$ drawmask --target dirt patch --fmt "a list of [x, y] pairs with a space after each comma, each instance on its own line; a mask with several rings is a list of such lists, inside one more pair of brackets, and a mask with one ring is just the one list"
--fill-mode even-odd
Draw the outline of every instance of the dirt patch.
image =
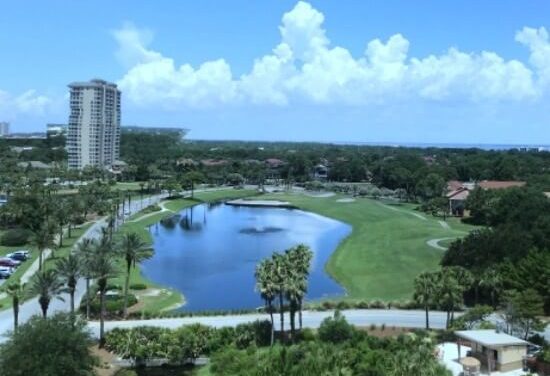
[[306, 192], [305, 194], [308, 196], [318, 198], [325, 198], [332, 197], [336, 194], [333, 192]]
[[97, 345], [94, 345], [90, 350], [94, 356], [98, 357], [99, 361], [99, 366], [94, 368], [96, 376], [113, 376], [121, 368], [113, 365], [112, 362], [116, 359], [116, 355], [113, 354], [104, 349], [99, 349]]
[[140, 297], [153, 297], [158, 296], [162, 294], [164, 290], [158, 289], [147, 289], [142, 292], [137, 294]]

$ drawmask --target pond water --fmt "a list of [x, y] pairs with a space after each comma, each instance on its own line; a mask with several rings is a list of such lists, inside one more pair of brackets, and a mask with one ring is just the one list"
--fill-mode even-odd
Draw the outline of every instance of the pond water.
[[180, 310], [191, 311], [254, 308], [264, 305], [255, 289], [254, 270], [259, 261], [271, 255], [301, 243], [308, 245], [314, 253], [310, 275], [307, 299], [316, 299], [343, 294], [344, 290], [325, 273], [324, 266], [337, 246], [352, 230], [349, 225], [311, 213], [293, 209], [238, 207], [222, 204], [204, 204], [186, 209], [175, 216], [149, 227], [156, 253], [153, 258], [142, 263], [142, 272], [149, 279], [162, 285], [174, 288], [182, 292], [187, 302]]

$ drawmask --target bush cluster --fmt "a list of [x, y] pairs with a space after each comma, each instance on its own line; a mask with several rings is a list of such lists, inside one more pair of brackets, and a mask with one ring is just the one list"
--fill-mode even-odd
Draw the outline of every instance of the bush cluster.
[[[105, 302], [106, 312], [108, 317], [117, 317], [121, 315], [123, 310], [124, 304], [124, 295], [105, 295]], [[90, 312], [93, 317], [98, 316], [100, 312], [100, 305], [99, 296], [91, 301], [90, 306]], [[138, 301], [136, 296], [132, 294], [128, 294], [128, 307], [137, 304]], [[80, 308], [81, 312], [86, 312], [85, 300], [83, 300]]]
[[147, 289], [147, 285], [143, 283], [133, 283], [135, 284], [130, 284], [129, 287], [132, 290], [145, 290]]
[[198, 324], [186, 326], [173, 330], [163, 328], [143, 326], [131, 329], [116, 328], [106, 334], [106, 348], [125, 359], [130, 359], [139, 364], [149, 359], [162, 358], [174, 363], [184, 363], [195, 359], [201, 356], [207, 356], [228, 346], [233, 346], [238, 349], [243, 349], [253, 346], [267, 346], [270, 342], [271, 324], [267, 321], [258, 321], [251, 323], [241, 324], [234, 328], [229, 327], [218, 329]]
[[4, 233], [0, 239], [0, 244], [4, 246], [22, 246], [28, 243], [29, 240], [32, 235], [31, 231], [25, 229], [21, 229], [17, 228], [18, 229], [12, 229], [8, 230]]

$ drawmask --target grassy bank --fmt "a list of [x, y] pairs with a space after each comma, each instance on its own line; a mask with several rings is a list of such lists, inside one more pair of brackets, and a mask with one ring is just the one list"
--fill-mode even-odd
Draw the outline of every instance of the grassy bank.
[[448, 228], [440, 223], [438, 219], [413, 210], [413, 205], [389, 203], [368, 199], [357, 199], [353, 202], [339, 202], [342, 196], [324, 197], [313, 197], [302, 194], [274, 194], [263, 197], [274, 199], [288, 201], [300, 208], [342, 221], [351, 225], [353, 229], [351, 235], [342, 242], [332, 256], [326, 266], [327, 272], [347, 290], [349, 299], [380, 300], [388, 301], [410, 299], [412, 295], [413, 280], [421, 272], [437, 269], [443, 252], [428, 245], [428, 240], [442, 238], [451, 238], [464, 236], [471, 227], [467, 226], [452, 218], [446, 221]]
[[[143, 216], [137, 216], [133, 221], [129, 221], [122, 225], [118, 232], [118, 236], [125, 233], [131, 232], [138, 233], [147, 243], [152, 243], [152, 238], [147, 228], [163, 219], [170, 216], [186, 208], [205, 202], [213, 202], [223, 200], [247, 197], [257, 194], [255, 190], [239, 190], [227, 188], [229, 189], [195, 193], [194, 199], [184, 198], [180, 199], [166, 200], [161, 204], [166, 210]], [[155, 294], [147, 296], [147, 292], [140, 299], [138, 311], [155, 312], [169, 310], [179, 306], [184, 303], [184, 298], [179, 291], [165, 288], [154, 283], [145, 278], [138, 267], [132, 270], [130, 277], [130, 284], [144, 284], [148, 286], [148, 292], [155, 291]], [[123, 274], [111, 281], [112, 284], [123, 286], [125, 277]]]

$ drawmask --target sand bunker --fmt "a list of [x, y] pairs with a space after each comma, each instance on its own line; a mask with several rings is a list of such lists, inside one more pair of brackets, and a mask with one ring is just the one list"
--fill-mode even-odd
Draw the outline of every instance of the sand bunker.
[[336, 202], [341, 203], [348, 203], [355, 202], [356, 200], [352, 198], [344, 198], [336, 200]]

